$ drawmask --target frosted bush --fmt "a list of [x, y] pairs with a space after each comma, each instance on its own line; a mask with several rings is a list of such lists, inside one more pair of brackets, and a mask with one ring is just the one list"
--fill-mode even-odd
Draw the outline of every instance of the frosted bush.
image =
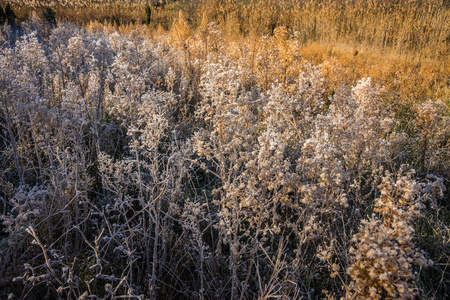
[[449, 146], [448, 139], [450, 132], [450, 125], [449, 110], [442, 101], [438, 100], [437, 101], [429, 100], [421, 104], [415, 105], [416, 117], [413, 121], [419, 132], [415, 144], [418, 149], [419, 159], [419, 165], [422, 170], [426, 170], [429, 172], [444, 163], [449, 161]]
[[415, 247], [413, 241], [415, 232], [412, 223], [414, 218], [421, 216], [421, 211], [424, 207], [424, 201], [432, 197], [440, 197], [444, 189], [441, 178], [427, 183], [419, 183], [412, 178], [413, 172], [403, 174], [401, 170], [395, 179], [388, 171], [379, 186], [380, 196], [375, 199], [375, 211], [379, 216], [374, 215], [368, 220], [363, 220], [359, 232], [352, 238], [355, 245], [349, 251], [352, 256], [352, 262], [348, 269], [349, 274], [353, 280], [349, 286], [354, 292], [351, 297], [362, 297], [372, 299], [381, 299], [384, 292], [389, 297], [394, 297], [404, 299], [412, 299], [417, 292], [414, 286], [414, 282], [417, 274], [412, 265], [424, 267], [434, 264], [431, 260], [427, 259], [424, 253]]
[[44, 215], [45, 215], [45, 207], [44, 207], [46, 199], [48, 199], [49, 193], [45, 188], [37, 186], [31, 188], [28, 186], [22, 186], [17, 190], [15, 192], [13, 198], [11, 198], [9, 202], [12, 207], [11, 214], [2, 217], [3, 223], [6, 227], [6, 230], [9, 234], [14, 235], [18, 234], [20, 230], [34, 223], [36, 219]]
[[[0, 242], [0, 284], [12, 296], [47, 294], [51, 298], [136, 298], [140, 299], [177, 298], [207, 299], [272, 297], [302, 299], [329, 297], [381, 298], [386, 297], [408, 298], [428, 294], [415, 271], [440, 273], [437, 254], [429, 251], [430, 259], [420, 247], [426, 239], [415, 232], [416, 220], [432, 215], [429, 226], [439, 226], [440, 239], [426, 249], [444, 249], [446, 226], [436, 221], [445, 194], [448, 154], [448, 112], [443, 102], [431, 101], [416, 105], [408, 131], [399, 126], [385, 99], [385, 90], [366, 77], [352, 87], [340, 87], [332, 96], [320, 71], [296, 55], [299, 45], [291, 41], [288, 28], [277, 28], [272, 35], [250, 44], [238, 41], [229, 44], [217, 25], [203, 18], [199, 34], [194, 34], [182, 14], [170, 34], [147, 39], [138, 30], [125, 34], [62, 23], [54, 29], [28, 25], [20, 38], [3, 27], [0, 45], [0, 192], [3, 232]], [[401, 161], [418, 167], [417, 175], [399, 167]], [[435, 260], [434, 269], [426, 268]]]

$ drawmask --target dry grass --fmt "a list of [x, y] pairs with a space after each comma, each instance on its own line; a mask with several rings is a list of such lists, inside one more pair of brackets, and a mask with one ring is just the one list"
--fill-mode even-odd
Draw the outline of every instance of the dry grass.
[[[342, 43], [363, 45], [380, 48], [393, 47], [399, 54], [413, 50], [423, 56], [448, 56], [450, 36], [448, 25], [450, 21], [449, 0], [403, 0], [394, 2], [381, 0], [322, 0], [318, 1], [306, 0], [272, 0], [248, 1], [226, 0], [194, 1], [175, 1], [165, 0], [162, 6], [152, 6], [152, 16], [153, 28], [156, 29], [159, 23], [169, 26], [178, 14], [178, 10], [182, 9], [193, 27], [198, 27], [204, 13], [210, 21], [214, 21], [225, 35], [251, 35], [272, 34], [275, 27], [286, 26], [291, 33], [297, 32], [297, 36], [304, 45], [311, 42]], [[48, 6], [54, 7], [60, 19], [84, 24], [90, 20], [114, 22], [120, 24], [136, 22], [142, 24], [145, 18], [144, 8], [148, 3], [153, 4], [159, 1], [83, 1], [76, 2], [68, 1], [37, 1], [10, 0], [19, 18], [26, 18], [32, 10]]]
[[411, 55], [400, 55], [392, 49], [376, 49], [365, 46], [359, 47], [352, 47], [347, 44], [325, 44], [314, 43], [307, 45], [302, 45], [299, 51], [305, 59], [321, 66], [322, 72], [334, 89], [340, 84], [353, 84], [362, 77], [371, 77], [377, 83], [385, 86], [387, 90], [396, 92], [395, 100], [402, 102], [418, 102], [432, 98], [438, 98], [449, 101], [449, 83], [450, 65], [449, 60], [441, 60]]
[[[221, 31], [227, 43], [244, 43], [254, 49], [263, 35], [272, 35], [276, 27], [285, 26], [288, 40], [296, 43], [297, 47], [291, 49], [313, 64], [320, 65], [324, 75], [328, 81], [330, 90], [335, 90], [340, 84], [355, 84], [358, 79], [369, 76], [377, 83], [396, 93], [392, 98], [398, 102], [420, 102], [430, 98], [439, 98], [449, 104], [450, 52], [450, 2], [445, 0], [375, 1], [364, 0], [350, 1], [325, 0], [321, 1], [277, 1], [269, 0], [253, 1], [214, 0], [210, 1], [165, 1], [165, 6], [152, 6], [150, 32], [143, 26], [145, 17], [144, 8], [147, 3], [154, 4], [159, 1], [82, 1], [78, 2], [48, 1], [43, 4], [55, 7], [59, 20], [72, 22], [93, 27], [108, 24], [125, 33], [140, 27], [141, 33], [153, 36], [162, 34], [170, 28], [177, 18], [179, 10], [183, 10], [193, 34], [201, 27], [202, 20], [216, 23]], [[24, 19], [30, 16], [33, 11], [41, 11], [44, 5], [31, 1], [13, 1], [13, 7], [18, 17]]]
[[[309, 299], [326, 298], [373, 299], [446, 298], [450, 286], [449, 261], [450, 214], [447, 201], [450, 173], [449, 62], [445, 44], [433, 38], [448, 30], [448, 5], [442, 1], [400, 1], [396, 4], [386, 1], [176, 1], [154, 9], [151, 26], [144, 25], [144, 3], [112, 1], [72, 7], [55, 6], [59, 20], [57, 28], [48, 24], [29, 6], [14, 6], [19, 18], [32, 18], [0, 29], [0, 259], [0, 298], [134, 299]], [[384, 40], [376, 25], [383, 24]], [[420, 32], [424, 37], [405, 38]], [[74, 20], [82, 27], [62, 21]]]

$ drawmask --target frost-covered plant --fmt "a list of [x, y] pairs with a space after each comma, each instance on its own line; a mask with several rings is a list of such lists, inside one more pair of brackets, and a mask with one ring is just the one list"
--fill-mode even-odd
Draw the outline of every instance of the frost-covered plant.
[[[291, 297], [308, 299], [324, 296], [380, 296], [406, 297], [415, 294], [415, 265], [428, 265], [429, 261], [417, 246], [421, 238], [413, 232], [413, 222], [424, 210], [436, 216], [432, 209], [422, 207], [425, 199], [431, 200], [431, 208], [438, 207], [446, 182], [430, 175], [428, 181], [420, 181], [428, 170], [436, 170], [439, 176], [445, 176], [448, 157], [446, 108], [439, 102], [427, 102], [417, 107], [413, 130], [401, 132], [384, 100], [384, 90], [369, 79], [361, 79], [354, 88], [342, 87], [331, 94], [319, 70], [295, 55], [298, 45], [290, 41], [288, 28], [279, 27], [273, 34], [250, 44], [240, 40], [229, 44], [220, 29], [225, 25], [212, 23], [204, 16], [199, 34], [195, 35], [182, 14], [168, 36], [146, 38], [137, 30], [127, 35], [93, 26], [84, 28], [64, 23], [53, 29], [38, 22], [24, 25], [22, 32], [3, 27], [0, 44], [0, 204], [3, 233], [0, 237], [0, 286], [0, 296], [22, 298], [47, 294], [49, 298], [186, 298], [199, 299]], [[417, 165], [417, 158], [426, 158], [418, 178], [397, 170], [400, 160]], [[373, 211], [376, 215], [361, 223], [362, 216]], [[400, 174], [381, 177], [384, 169]]]
[[450, 120], [448, 115], [449, 111], [443, 102], [438, 100], [436, 101], [429, 100], [421, 104], [415, 105], [416, 116], [413, 122], [418, 131], [416, 144], [418, 145], [419, 157], [419, 167], [423, 170], [435, 169], [449, 161], [449, 146], [448, 139], [450, 135]]
[[[45, 204], [46, 200], [49, 196], [49, 192], [45, 188], [38, 186], [31, 188], [28, 186], [22, 186], [14, 192], [14, 197], [10, 199], [9, 203], [12, 207], [11, 214], [2, 217], [6, 230], [11, 236], [14, 236], [27, 227], [33, 224], [37, 219], [45, 214]], [[20, 241], [13, 237], [12, 241], [18, 242]]]
[[347, 272], [353, 278], [349, 288], [349, 297], [380, 299], [384, 296], [405, 299], [412, 299], [416, 293], [414, 283], [417, 273], [412, 266], [426, 267], [434, 264], [414, 244], [415, 232], [412, 223], [413, 219], [421, 216], [421, 211], [424, 207], [424, 201], [430, 198], [442, 197], [445, 188], [442, 183], [442, 178], [424, 183], [419, 183], [412, 177], [414, 172], [409, 172], [404, 175], [401, 169], [396, 178], [388, 171], [379, 186], [380, 196], [375, 199], [375, 212], [379, 215], [373, 215], [367, 220], [363, 220], [358, 233], [354, 235], [352, 239], [355, 245], [349, 251], [352, 256], [352, 260]]

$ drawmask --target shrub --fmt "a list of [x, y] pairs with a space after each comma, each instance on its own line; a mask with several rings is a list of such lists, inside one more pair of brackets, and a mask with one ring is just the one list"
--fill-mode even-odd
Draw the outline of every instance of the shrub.
[[380, 299], [384, 296], [405, 299], [412, 299], [417, 293], [414, 284], [417, 278], [417, 272], [413, 269], [413, 265], [424, 267], [432, 265], [432, 261], [426, 258], [424, 253], [415, 247], [413, 242], [414, 234], [413, 220], [420, 216], [426, 200], [434, 200], [443, 196], [444, 187], [441, 179], [421, 184], [412, 178], [413, 172], [409, 172], [403, 175], [400, 169], [396, 179], [388, 171], [380, 184], [380, 196], [375, 201], [375, 211], [379, 216], [372, 215], [368, 220], [363, 220], [358, 233], [352, 238], [356, 248], [351, 248], [352, 262], [347, 271], [353, 280], [349, 288], [355, 292], [349, 294], [349, 298]]
[[53, 8], [49, 7], [46, 7], [44, 13], [43, 11], [43, 16], [46, 21], [53, 27], [56, 27], [57, 23], [56, 18], [56, 12]]
[[0, 25], [2, 25], [6, 22], [7, 18], [7, 17], [3, 9], [3, 7], [0, 7]]
[[145, 20], [147, 27], [149, 27], [151, 22], [151, 8], [148, 4], [145, 8], [146, 19]]
[[[415, 106], [407, 129], [399, 125], [386, 96], [389, 92], [369, 78], [360, 79], [353, 87], [344, 85], [332, 91], [320, 68], [292, 54], [298, 44], [290, 39], [288, 27], [275, 28], [273, 37], [268, 36], [249, 44], [246, 40], [229, 42], [218, 24], [203, 17], [200, 34], [194, 34], [183, 13], [179, 13], [170, 33], [148, 39], [140, 31], [114, 32], [111, 26], [82, 28], [66, 22], [57, 27], [25, 23], [21, 32], [5, 25], [0, 34], [10, 40], [0, 43], [0, 194], [1, 208], [0, 264], [0, 298], [55, 298], [220, 299], [271, 298], [312, 299], [326, 297], [404, 298], [434, 294], [438, 298], [447, 287], [448, 231], [441, 213], [447, 208], [436, 199], [444, 195], [444, 177], [448, 171], [448, 114], [444, 102], [432, 101]], [[434, 240], [426, 245], [430, 258], [421, 250], [426, 240], [415, 232], [415, 221], [426, 213]], [[434, 260], [433, 279], [415, 274]], [[413, 171], [406, 172], [402, 164], [423, 167], [417, 176]]]
[[15, 24], [15, 20], [16, 16], [9, 3], [8, 3], [5, 8], [4, 12], [9, 25], [14, 26]]

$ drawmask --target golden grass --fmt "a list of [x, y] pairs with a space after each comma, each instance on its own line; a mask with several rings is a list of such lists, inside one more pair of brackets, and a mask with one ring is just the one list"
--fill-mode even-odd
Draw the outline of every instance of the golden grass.
[[[450, 104], [450, 0], [406, 0], [396, 1], [374, 0], [253, 0], [165, 1], [165, 7], [152, 7], [150, 30], [143, 26], [145, 18], [145, 5], [154, 3], [158, 1], [110, 1], [104, 0], [71, 2], [73, 1], [45, 1], [45, 5], [53, 6], [60, 21], [68, 21], [91, 27], [98, 23], [107, 24], [122, 32], [128, 32], [139, 27], [141, 32], [150, 36], [162, 34], [170, 29], [173, 23], [176, 27], [179, 10], [183, 11], [188, 23], [192, 29], [189, 35], [194, 36], [203, 22], [215, 22], [223, 33], [226, 43], [247, 44], [247, 49], [257, 49], [263, 35], [273, 35], [275, 29], [283, 25], [288, 43], [296, 43], [295, 51], [304, 59], [320, 66], [331, 90], [342, 84], [355, 84], [357, 80], [363, 77], [372, 77], [375, 82], [385, 86], [389, 90], [394, 92], [393, 99], [403, 102], [418, 102], [431, 98], [439, 98]], [[18, 17], [24, 19], [30, 16], [32, 11], [41, 11], [43, 7], [30, 0], [23, 1], [12, 0], [13, 7]]]
[[[450, 0], [402, 0], [398, 1], [376, 0], [240, 0], [225, 0], [191, 1], [183, 0], [175, 1], [165, 0], [166, 5], [157, 7], [152, 6], [152, 17], [153, 29], [157, 28], [159, 23], [167, 27], [177, 18], [178, 10], [182, 9], [192, 27], [198, 27], [204, 14], [218, 25], [222, 31], [228, 35], [272, 34], [275, 27], [284, 26], [292, 33], [296, 32], [298, 37], [303, 43], [316, 42], [335, 43], [339, 42], [363, 44], [380, 47], [390, 47], [401, 53], [410, 50], [418, 51], [423, 56], [447, 56], [449, 51], [450, 34], [448, 30], [450, 22]], [[32, 11], [47, 6], [55, 7], [59, 19], [74, 22], [85, 23], [91, 20], [114, 22], [121, 24], [133, 22], [144, 23], [145, 17], [145, 5], [159, 1], [109, 1], [105, 0], [89, 1], [46, 1], [18, 0], [10, 0], [19, 18], [24, 18]]]
[[450, 60], [440, 60], [416, 56], [400, 55], [391, 49], [379, 49], [367, 47], [357, 47], [346, 44], [325, 44], [313, 43], [301, 46], [299, 51], [304, 58], [318, 65], [331, 88], [335, 88], [341, 84], [352, 85], [359, 79], [363, 77], [371, 77], [375, 83], [385, 86], [387, 90], [396, 92], [395, 98], [403, 102], [419, 102], [431, 98], [440, 98], [449, 102], [449, 84]]

